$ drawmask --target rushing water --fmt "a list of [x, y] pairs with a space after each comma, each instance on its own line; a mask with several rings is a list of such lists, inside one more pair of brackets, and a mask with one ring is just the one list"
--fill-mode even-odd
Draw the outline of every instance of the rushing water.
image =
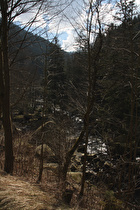
[[88, 145], [87, 150], [88, 153], [91, 154], [102, 154], [107, 155], [107, 148], [104, 142], [99, 138], [97, 138], [89, 137]]

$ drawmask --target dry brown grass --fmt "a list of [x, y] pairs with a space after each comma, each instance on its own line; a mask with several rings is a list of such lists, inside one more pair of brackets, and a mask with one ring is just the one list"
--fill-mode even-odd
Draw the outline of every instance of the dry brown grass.
[[8, 175], [4, 176], [0, 175], [0, 209], [5, 210], [3, 209], [9, 210], [7, 209], [14, 210], [25, 209], [30, 210], [37, 209], [35, 210], [44, 209], [49, 210], [54, 208], [50, 205], [53, 203], [53, 196], [42, 191], [39, 187], [39, 185], [34, 185], [28, 182], [22, 180], [17, 177]]

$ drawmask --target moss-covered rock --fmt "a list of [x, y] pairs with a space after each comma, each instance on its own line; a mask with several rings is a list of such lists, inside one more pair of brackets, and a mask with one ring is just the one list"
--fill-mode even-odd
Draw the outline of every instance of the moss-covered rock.
[[72, 178], [75, 182], [80, 183], [81, 183], [82, 176], [82, 172], [68, 172], [68, 177], [69, 175], [71, 179]]

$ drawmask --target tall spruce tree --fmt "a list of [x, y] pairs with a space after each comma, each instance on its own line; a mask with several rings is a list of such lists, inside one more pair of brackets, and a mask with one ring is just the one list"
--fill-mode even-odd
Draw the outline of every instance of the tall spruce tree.
[[65, 109], [66, 97], [66, 90], [65, 92], [66, 84], [66, 75], [64, 69], [64, 57], [63, 52], [59, 46], [57, 37], [55, 37], [54, 40], [54, 44], [50, 46], [47, 47], [47, 57], [48, 78], [49, 82], [48, 87], [48, 101], [50, 104], [50, 108], [55, 114], [57, 110], [58, 111]]

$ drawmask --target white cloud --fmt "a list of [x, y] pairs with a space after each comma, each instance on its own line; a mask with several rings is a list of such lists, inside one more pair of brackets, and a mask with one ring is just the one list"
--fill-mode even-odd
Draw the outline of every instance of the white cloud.
[[[62, 44], [61, 45], [62, 49], [68, 51], [75, 51], [75, 38], [76, 34], [74, 29], [70, 23], [68, 22], [61, 22], [53, 21], [53, 22], [49, 24], [49, 33], [50, 31], [53, 35], [53, 36], [57, 35], [58, 37], [58, 38]], [[66, 35], [64, 36], [63, 37], [63, 32]]]
[[61, 13], [50, 21], [48, 27], [48, 31], [53, 33], [54, 35], [58, 35], [58, 38], [62, 39], [63, 36], [60, 34], [67, 33], [67, 37], [66, 37], [62, 40], [61, 40], [62, 46], [61, 44], [62, 49], [63, 49], [67, 51], [75, 51], [76, 47], [75, 44], [75, 39], [76, 35], [73, 25], [72, 27], [72, 23], [74, 24], [75, 21], [79, 21], [78, 13], [81, 8], [81, 3], [84, 1], [82, 0], [73, 0], [71, 4]]
[[[71, 11], [67, 14], [66, 12], [66, 14], [68, 18], [71, 22], [73, 24], [67, 23], [69, 22], [65, 23], [62, 27], [62, 30], [67, 32], [68, 35], [66, 40], [63, 40], [62, 47], [64, 49], [67, 51], [75, 51], [77, 47], [76, 43], [76, 39], [77, 35], [75, 31], [73, 26], [75, 26], [78, 30], [78, 27], [83, 28], [84, 31], [86, 28], [87, 9], [89, 8], [89, 3], [82, 4], [83, 2], [82, 0], [74, 3], [75, 7], [76, 8], [71, 7]], [[105, 24], [105, 22], [108, 26], [111, 22], [113, 22], [115, 11], [113, 9], [113, 5], [111, 4], [104, 3], [102, 7], [100, 9], [100, 18], [102, 23]], [[95, 13], [93, 15], [93, 25], [95, 24], [97, 15], [96, 11], [95, 9]], [[95, 36], [93, 33], [92, 40], [94, 40]], [[86, 30], [85, 32], [85, 37], [86, 35]], [[96, 30], [95, 27], [94, 30]]]
[[68, 37], [67, 35], [67, 39], [62, 41], [62, 49], [64, 49], [66, 51], [75, 51], [76, 49], [75, 42], [75, 38], [74, 33], [75, 35], [74, 29], [68, 29], [70, 30], [66, 30]]
[[34, 24], [33, 22], [32, 26], [35, 27], [44, 27], [46, 24], [45, 20], [44, 20], [42, 15], [38, 15], [36, 18], [35, 17], [37, 12], [37, 10], [35, 11], [29, 12], [24, 14], [24, 13], [16, 17], [14, 21], [16, 22], [20, 22], [20, 24], [24, 26], [31, 22], [32, 22], [33, 19], [35, 18]]
[[140, 0], [135, 0], [135, 1], [137, 8], [137, 10], [140, 14]]

